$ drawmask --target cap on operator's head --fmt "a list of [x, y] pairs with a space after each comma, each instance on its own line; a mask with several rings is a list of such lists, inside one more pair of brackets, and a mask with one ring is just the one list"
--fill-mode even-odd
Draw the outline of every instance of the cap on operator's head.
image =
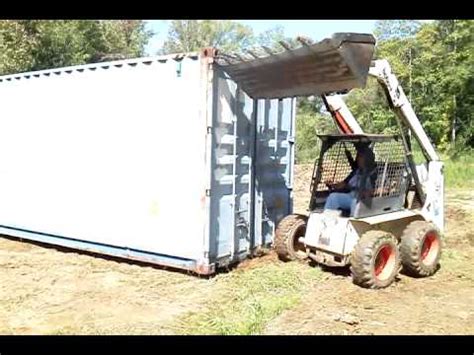
[[370, 142], [356, 142], [358, 143], [354, 143], [354, 145], [356, 149], [357, 153], [364, 153], [368, 150], [370, 150]]

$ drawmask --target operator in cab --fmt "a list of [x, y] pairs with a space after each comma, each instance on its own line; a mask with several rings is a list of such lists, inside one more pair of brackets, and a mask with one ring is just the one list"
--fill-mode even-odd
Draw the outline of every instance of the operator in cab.
[[350, 216], [354, 216], [354, 209], [359, 198], [369, 197], [372, 193], [375, 183], [376, 176], [375, 161], [375, 157], [373, 151], [366, 145], [363, 145], [356, 147], [357, 153], [355, 161], [355, 165], [352, 171], [343, 181], [333, 184], [326, 183], [331, 193], [328, 197], [325, 203], [324, 210], [340, 210], [350, 212]]

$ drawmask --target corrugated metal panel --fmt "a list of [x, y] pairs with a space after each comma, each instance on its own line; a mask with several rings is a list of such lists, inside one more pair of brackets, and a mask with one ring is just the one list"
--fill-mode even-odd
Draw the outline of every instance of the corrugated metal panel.
[[87, 64], [72, 66], [50, 69], [12, 74], [0, 76], [0, 83], [3, 81], [8, 82], [25, 79], [29, 79], [51, 77], [64, 74], [81, 73], [89, 71], [94, 71], [98, 69], [102, 69], [104, 70], [118, 68], [135, 67], [138, 65], [148, 65], [154, 63], [154, 62], [165, 63], [170, 60], [179, 61], [185, 58], [196, 60], [199, 56], [199, 53], [195, 52], [188, 53], [181, 53], [159, 56], [144, 57], [106, 62]]
[[318, 43], [304, 46], [279, 53], [255, 59], [246, 60], [226, 54], [219, 55], [218, 62], [227, 73], [253, 98], [280, 98], [300, 96], [315, 95], [337, 91], [342, 91], [365, 86], [369, 68], [373, 55], [375, 44], [375, 38], [369, 34], [338, 33], [330, 39], [326, 39]]
[[251, 158], [253, 101], [239, 89], [237, 85], [222, 71], [216, 68], [215, 74], [215, 106], [213, 127], [214, 137], [214, 150], [212, 174], [211, 201], [211, 240], [216, 240], [216, 246], [210, 255], [219, 258], [228, 257], [232, 259], [241, 252], [246, 252], [249, 246], [250, 235], [249, 231], [251, 207], [250, 195], [251, 175]]

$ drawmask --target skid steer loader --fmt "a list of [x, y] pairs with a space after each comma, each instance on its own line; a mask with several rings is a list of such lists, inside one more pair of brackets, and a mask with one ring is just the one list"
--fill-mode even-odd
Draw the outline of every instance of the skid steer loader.
[[[310, 190], [311, 194], [308, 215], [292, 214], [282, 219], [276, 228], [274, 245], [280, 259], [285, 261], [296, 260], [313, 260], [326, 266], [341, 267], [349, 265], [354, 283], [365, 288], [383, 288], [392, 284], [401, 269], [415, 277], [425, 277], [434, 274], [438, 269], [442, 246], [441, 233], [444, 227], [443, 198], [444, 189], [443, 165], [421, 125], [413, 109], [386, 60], [372, 61], [368, 74], [376, 77], [383, 88], [390, 106], [395, 113], [400, 130], [400, 134], [391, 136], [365, 134], [338, 95], [322, 95], [323, 100], [342, 134], [319, 136], [321, 143], [320, 157], [315, 161]], [[366, 169], [352, 191], [333, 191], [331, 187], [347, 180], [358, 169], [356, 157], [363, 149], [371, 151], [374, 159], [371, 169]], [[326, 202], [332, 193], [350, 194], [353, 199], [352, 208], [325, 209]], [[425, 164], [415, 165], [410, 137], [416, 138], [426, 160]]]
[[[409, 274], [420, 277], [432, 275], [437, 269], [441, 252], [441, 234], [444, 226], [443, 195], [444, 191], [443, 166], [387, 60], [372, 60], [376, 42], [371, 34], [338, 33], [316, 44], [305, 38], [296, 38], [303, 45], [297, 49], [280, 40], [284, 52], [275, 53], [273, 49], [263, 47], [268, 56], [261, 57], [254, 52], [249, 52], [250, 58], [237, 55], [223, 56], [217, 61], [242, 89], [254, 100], [320, 95], [342, 134], [321, 136], [321, 151], [314, 167], [311, 185], [311, 195], [308, 215], [275, 216], [277, 223], [274, 235], [274, 246], [281, 260], [310, 259], [329, 266], [351, 266], [354, 283], [367, 288], [382, 288], [392, 284], [401, 267]], [[399, 131], [397, 136], [386, 136], [365, 134], [339, 95], [355, 88], [365, 87], [367, 76], [375, 77], [385, 92], [389, 105], [396, 115]], [[333, 186], [342, 186], [341, 181], [350, 182], [358, 168], [357, 152], [367, 152], [373, 158], [369, 169], [364, 167], [352, 191], [332, 191]], [[351, 194], [351, 208], [324, 208], [332, 193]], [[411, 141], [415, 137], [426, 161], [416, 166]], [[274, 135], [267, 138], [275, 141], [274, 156], [294, 145], [291, 136], [284, 147], [278, 147], [276, 137], [281, 133], [276, 129]], [[275, 206], [267, 206], [269, 213], [276, 210]], [[287, 187], [291, 189], [291, 179]]]

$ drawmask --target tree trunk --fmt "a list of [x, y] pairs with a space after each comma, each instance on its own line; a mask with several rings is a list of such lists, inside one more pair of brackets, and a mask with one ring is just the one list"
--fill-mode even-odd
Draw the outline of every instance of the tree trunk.
[[412, 47], [410, 43], [409, 58], [409, 99], [411, 104], [413, 105], [412, 100]]
[[455, 147], [456, 131], [456, 123], [457, 125], [456, 118], [456, 95], [453, 95], [453, 116], [452, 123], [451, 136], [451, 140], [453, 148]]
[[[452, 124], [451, 137], [452, 147], [455, 148], [456, 130], [456, 110], [457, 112], [456, 104], [457, 106], [456, 100], [456, 96], [454, 93], [453, 98], [453, 113]], [[456, 56], [457, 45], [456, 41], [454, 41], [454, 53]], [[453, 28], [455, 23], [453, 20]], [[456, 57], [454, 59], [456, 62]]]

